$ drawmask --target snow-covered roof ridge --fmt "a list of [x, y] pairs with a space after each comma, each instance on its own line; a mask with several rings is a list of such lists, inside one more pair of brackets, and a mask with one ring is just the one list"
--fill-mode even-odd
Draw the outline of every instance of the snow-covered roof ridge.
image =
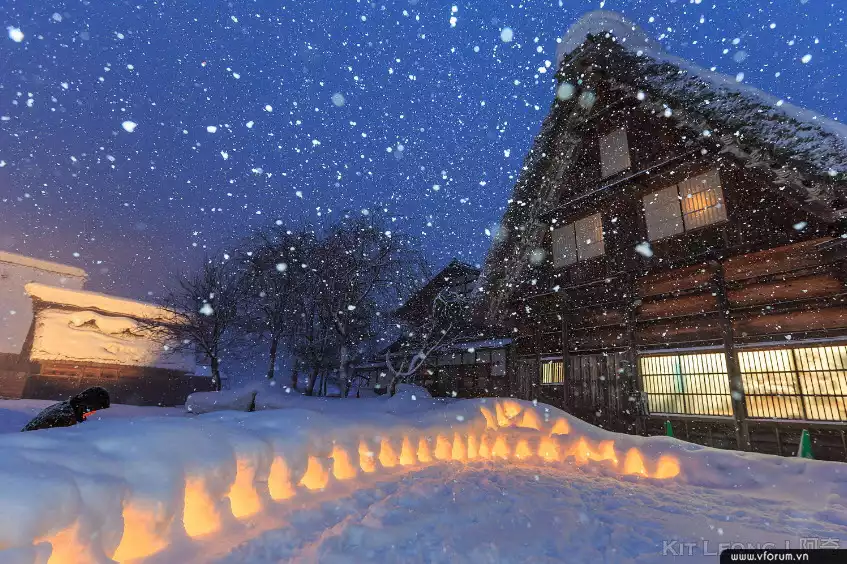
[[[629, 53], [655, 61], [656, 67], [643, 74], [643, 78], [661, 93], [686, 106], [687, 110], [700, 113], [711, 120], [725, 118], [743, 122], [747, 129], [741, 133], [758, 136], [764, 143], [810, 165], [817, 174], [830, 176], [847, 173], [847, 125], [826, 117], [816, 112], [787, 103], [775, 96], [740, 81], [735, 77], [705, 69], [685, 59], [667, 53], [657, 40], [652, 39], [638, 26], [619, 14], [608, 11], [594, 11], [586, 14], [570, 27], [558, 47], [558, 65], [560, 69], [564, 59], [583, 45], [589, 35], [608, 34]], [[712, 93], [723, 100], [704, 101], [703, 96]], [[680, 72], [669, 72], [662, 64], [674, 66]], [[734, 98], [741, 97], [745, 102], [742, 108]]]
[[652, 40], [641, 28], [617, 12], [605, 10], [595, 10], [585, 14], [570, 27], [560, 42], [557, 48], [557, 64], [560, 65], [564, 57], [580, 47], [585, 41], [588, 36], [603, 33], [610, 33], [622, 44], [632, 49], [654, 49], [658, 52], [662, 52], [662, 48], [657, 41]]
[[167, 322], [175, 322], [174, 315], [166, 309], [156, 305], [119, 297], [94, 292], [61, 288], [38, 283], [28, 283], [25, 287], [26, 294], [33, 298], [48, 303], [90, 310], [94, 310], [108, 314], [128, 316], [136, 319]]
[[83, 269], [63, 264], [8, 252], [0, 251], [0, 263], [6, 263], [33, 268], [40, 270], [47, 271], [74, 277], [87, 278], [87, 274]]

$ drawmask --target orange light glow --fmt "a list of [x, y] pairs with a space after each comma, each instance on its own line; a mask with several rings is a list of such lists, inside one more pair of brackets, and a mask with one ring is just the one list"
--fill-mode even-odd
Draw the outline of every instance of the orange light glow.
[[425, 437], [420, 437], [418, 444], [417, 457], [419, 462], [422, 463], [427, 464], [432, 462], [432, 454], [431, 456], [429, 445]]
[[256, 514], [262, 510], [262, 502], [254, 486], [255, 474], [255, 469], [249, 461], [243, 460], [238, 460], [236, 478], [227, 494], [230, 500], [230, 504], [232, 513], [236, 518], [245, 518]]
[[607, 461], [611, 462], [613, 466], [617, 466], [618, 460], [614, 448], [614, 440], [607, 440], [599, 443], [596, 448], [590, 451], [590, 458], [594, 461]]
[[585, 438], [581, 437], [568, 451], [568, 456], [573, 456], [577, 465], [581, 465], [587, 463], [590, 458], [590, 449]]
[[381, 465], [386, 468], [392, 468], [398, 464], [398, 457], [393, 447], [387, 438], [383, 438], [380, 445], [379, 460]]
[[668, 479], [673, 478], [680, 474], [680, 469], [679, 462], [673, 457], [666, 455], [662, 455], [658, 460], [656, 472], [654, 477], [658, 479]]
[[329, 472], [325, 470], [318, 459], [313, 456], [309, 456], [306, 470], [300, 482], [300, 484], [310, 490], [320, 490], [325, 488], [329, 480]]
[[551, 430], [550, 435], [566, 435], [570, 433], [570, 427], [567, 420], [563, 418], [561, 418], [556, 421]]
[[401, 451], [399, 459], [401, 465], [406, 466], [412, 466], [417, 464], [417, 460], [414, 449], [409, 438], [404, 436], [401, 447]]
[[83, 419], [83, 420], [87, 420], [89, 417], [95, 413], [96, 413], [96, 410], [92, 410], [92, 411], [87, 412], [82, 415]]
[[52, 552], [47, 562], [49, 564], [86, 564], [92, 560], [89, 551], [79, 540], [79, 524], [76, 522], [70, 526], [49, 537], [37, 539], [34, 544], [45, 542], [49, 542], [52, 548]]
[[484, 434], [480, 440], [479, 448], [478, 453], [480, 458], [487, 459], [491, 459], [491, 450], [486, 436]]
[[454, 461], [465, 461], [467, 458], [467, 450], [466, 446], [465, 441], [458, 433], [454, 433], [454, 437], [451, 452], [451, 459]]
[[497, 430], [498, 428], [496, 420], [494, 414], [490, 413], [492, 412], [486, 408], [482, 407], [480, 410], [486, 421], [486, 428], [488, 429]]
[[526, 439], [520, 439], [516, 446], [514, 456], [519, 460], [524, 460], [532, 457], [533, 453]]
[[522, 409], [521, 405], [514, 401], [510, 400], [506, 400], [502, 402], [504, 412], [507, 418], [511, 420], [517, 417], [517, 415], [521, 413]]
[[373, 473], [376, 469], [376, 465], [375, 454], [364, 441], [361, 441], [358, 448], [360, 468], [366, 473]]
[[492, 450], [492, 456], [497, 458], [506, 459], [509, 457], [509, 451], [508, 446], [504, 437], [499, 435], [495, 441], [494, 446]]
[[510, 427], [511, 423], [506, 415], [502, 406], [500, 403], [495, 403], [495, 411], [497, 423], [498, 427]]
[[331, 457], [333, 461], [333, 477], [338, 480], [348, 480], [356, 477], [357, 473], [356, 469], [351, 462], [350, 457], [346, 450], [337, 445], [335, 445], [331, 454]]
[[218, 508], [206, 488], [203, 480], [194, 478], [187, 481], [185, 488], [183, 523], [186, 533], [193, 538], [203, 536], [218, 531], [221, 526], [221, 521]]
[[559, 460], [559, 446], [556, 440], [549, 437], [542, 437], [542, 438], [539, 444], [538, 455], [544, 460], [548, 462], [553, 462]]
[[141, 508], [137, 503], [131, 502], [123, 508], [123, 519], [124, 523], [122, 537], [118, 546], [111, 558], [117, 562], [123, 562], [148, 557], [166, 548], [168, 543], [159, 534], [160, 527], [156, 520], [154, 509]]
[[523, 417], [517, 427], [539, 430], [541, 429], [541, 422], [537, 414], [534, 410], [528, 410], [523, 413]]
[[468, 460], [472, 460], [476, 459], [479, 455], [479, 449], [478, 442], [475, 436], [471, 434], [467, 438], [467, 456]]
[[279, 501], [291, 498], [295, 493], [292, 483], [290, 471], [285, 461], [282, 457], [276, 457], [271, 466], [268, 478], [268, 482], [269, 494], [274, 501]]
[[639, 451], [634, 448], [630, 448], [625, 457], [623, 473], [627, 475], [641, 475], [646, 476], [647, 474], [643, 459]]
[[448, 439], [441, 435], [438, 435], [436, 440], [435, 459], [443, 461], [450, 460], [452, 456], [452, 446]]

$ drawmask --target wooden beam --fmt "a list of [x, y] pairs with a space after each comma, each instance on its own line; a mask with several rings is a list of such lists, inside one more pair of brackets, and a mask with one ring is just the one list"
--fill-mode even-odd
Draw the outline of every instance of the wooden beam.
[[570, 323], [567, 300], [565, 297], [560, 310], [562, 318], [561, 329], [561, 346], [562, 362], [563, 380], [562, 384], [563, 392], [562, 404], [563, 410], [567, 410], [572, 407], [569, 391], [569, 384], [572, 375], [569, 348], [569, 327]]
[[[637, 326], [637, 318], [640, 301], [638, 297], [638, 275], [634, 273], [630, 277], [628, 303], [625, 314], [626, 326], [626, 357], [629, 367], [627, 371], [627, 384], [624, 390], [627, 396], [625, 399], [635, 420], [635, 434], [646, 434], [646, 423], [643, 416], [647, 414], [643, 402], [643, 384], [638, 363], [636, 334]], [[630, 400], [631, 396], [635, 401]]]
[[721, 331], [729, 381], [738, 450], [747, 451], [751, 449], [745, 402], [743, 381], [736, 351], [733, 326], [730, 314], [730, 307], [724, 274], [723, 265], [716, 261], [712, 265], [713, 269], [712, 282], [719, 308], [719, 323]]

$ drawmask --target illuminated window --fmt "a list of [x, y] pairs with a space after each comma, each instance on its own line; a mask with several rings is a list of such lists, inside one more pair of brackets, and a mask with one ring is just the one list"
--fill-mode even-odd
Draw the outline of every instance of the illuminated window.
[[553, 261], [555, 267], [562, 267], [587, 259], [603, 255], [605, 250], [601, 215], [597, 213], [553, 230]]
[[650, 413], [732, 416], [731, 397], [724, 353], [705, 353], [700, 354], [649, 356], [641, 357], [639, 364], [644, 390], [647, 395], [647, 408]]
[[828, 421], [842, 421], [847, 419], [847, 346], [773, 349], [757, 351], [744, 351], [738, 355], [743, 378], [748, 416], [754, 418], [802, 419]]
[[619, 128], [601, 137], [600, 142], [601, 172], [603, 179], [629, 168], [631, 164], [628, 146], [626, 130], [623, 128]]
[[676, 235], [688, 230], [695, 229], [726, 220], [726, 210], [723, 199], [723, 194], [718, 171], [713, 169], [707, 172], [643, 197], [643, 204], [649, 239], [655, 241]]
[[541, 364], [541, 381], [542, 385], [560, 385], [564, 383], [564, 368], [561, 360], [554, 361], [546, 361]]

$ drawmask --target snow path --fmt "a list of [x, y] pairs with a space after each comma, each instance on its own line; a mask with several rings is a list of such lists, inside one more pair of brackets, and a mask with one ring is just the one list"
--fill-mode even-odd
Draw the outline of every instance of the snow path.
[[[660, 560], [666, 540], [675, 551], [700, 540], [699, 560], [713, 562], [722, 542], [799, 547], [801, 538], [828, 538], [847, 546], [847, 464], [715, 450], [668, 438], [621, 435], [599, 429], [549, 406], [505, 398], [443, 402], [417, 398], [417, 391], [386, 399], [338, 401], [257, 396], [256, 405], [279, 404], [280, 408], [250, 413], [223, 410], [190, 417], [118, 417], [70, 428], [0, 435], [0, 563], [42, 564], [51, 551], [50, 564], [128, 564], [308, 562], [601, 562], [642, 563]], [[220, 409], [241, 397], [240, 392], [207, 398]]]
[[847, 523], [831, 523], [811, 505], [803, 507], [780, 500], [781, 492], [774, 488], [774, 496], [746, 495], [738, 492], [599, 475], [575, 467], [522, 466], [485, 465], [433, 467], [361, 489], [344, 498], [303, 505], [287, 516], [285, 524], [246, 541], [226, 556], [207, 561], [222, 564], [390, 562], [414, 563], [577, 562], [627, 562], [640, 563], [668, 561], [662, 552], [667, 540], [674, 551], [684, 550], [681, 543], [699, 543], [688, 562], [714, 562], [720, 543], [769, 543], [799, 547], [801, 537], [838, 538], [842, 546], [847, 545]]

